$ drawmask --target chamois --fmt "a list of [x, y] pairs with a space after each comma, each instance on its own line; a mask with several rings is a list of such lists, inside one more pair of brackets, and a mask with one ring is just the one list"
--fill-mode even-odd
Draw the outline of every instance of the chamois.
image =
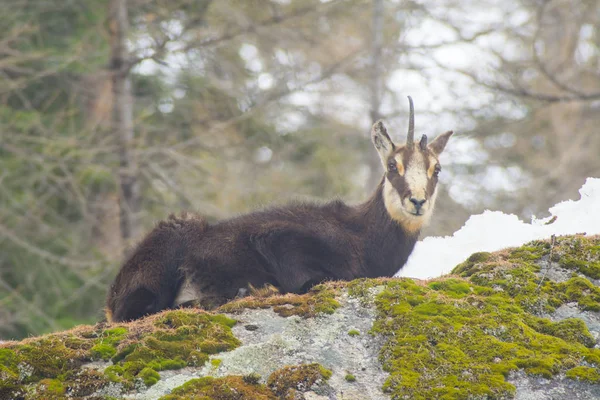
[[333, 201], [323, 205], [298, 203], [251, 213], [209, 225], [201, 216], [188, 214], [161, 222], [147, 235], [121, 269], [110, 289], [107, 298], [107, 318], [113, 321], [132, 320], [164, 309], [176, 307], [188, 300], [194, 299], [207, 308], [218, 306], [253, 287], [273, 286], [283, 293], [304, 293], [314, 285], [327, 280], [350, 280], [362, 277], [390, 277], [402, 268], [413, 249], [421, 229], [431, 218], [436, 198], [436, 187], [441, 167], [438, 159], [453, 131], [440, 135], [428, 145], [424, 134], [417, 144], [414, 140], [414, 110], [412, 100], [409, 96], [410, 114], [406, 144], [398, 146], [392, 142], [383, 123], [379, 121], [372, 126], [371, 138], [386, 172], [372, 196], [362, 204], [350, 206], [340, 201]]

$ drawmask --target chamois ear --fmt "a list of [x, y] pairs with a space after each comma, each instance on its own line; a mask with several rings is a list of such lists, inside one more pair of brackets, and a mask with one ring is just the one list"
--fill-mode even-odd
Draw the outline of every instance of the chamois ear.
[[373, 126], [371, 132], [371, 138], [374, 146], [378, 153], [385, 170], [387, 162], [387, 159], [391, 152], [395, 149], [395, 145], [390, 138], [384, 125], [382, 121], [377, 121]]
[[442, 134], [436, 137], [428, 146], [428, 147], [431, 151], [437, 155], [441, 154], [443, 151], [450, 137], [453, 133], [453, 131], [449, 131], [447, 132]]

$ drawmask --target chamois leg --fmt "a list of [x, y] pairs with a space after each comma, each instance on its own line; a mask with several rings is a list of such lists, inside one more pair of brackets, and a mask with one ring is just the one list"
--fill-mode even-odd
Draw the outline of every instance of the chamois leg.
[[241, 289], [246, 287], [247, 283], [231, 280], [237, 276], [234, 272], [224, 264], [213, 259], [204, 259], [202, 251], [198, 251], [196, 254], [192, 253], [185, 261], [181, 269], [186, 278], [185, 285], [189, 285], [196, 297], [196, 302], [201, 308], [210, 310], [215, 308], [238, 296]]
[[282, 292], [305, 293], [314, 285], [331, 278], [326, 267], [329, 261], [335, 256], [326, 244], [308, 233], [297, 230], [287, 230], [283, 231], [274, 231], [253, 240], [253, 246], [262, 257], [266, 268], [273, 276]]
[[107, 307], [106, 311], [108, 320], [116, 322], [131, 320], [172, 307], [176, 296], [183, 281], [183, 276], [180, 269], [189, 245], [195, 240], [199, 240], [208, 226], [205, 221], [196, 217], [185, 214], [180, 217], [171, 216], [168, 220], [160, 223], [144, 238], [120, 270], [107, 295]]
[[211, 254], [209, 246], [196, 248], [188, 255], [181, 269], [186, 278], [186, 284], [191, 287], [202, 308], [210, 309], [220, 306], [228, 301], [250, 295], [252, 296], [278, 293], [279, 289], [272, 285], [277, 284], [272, 276], [264, 271], [259, 269], [255, 261], [248, 257], [230, 257], [236, 253], [227, 248]]
[[[107, 302], [107, 315], [109, 320], [116, 322], [133, 320], [171, 307], [182, 281], [178, 268], [179, 264], [177, 258], [171, 262], [159, 259], [152, 262], [146, 259], [126, 264], [117, 277], [109, 292]], [[144, 254], [136, 254], [140, 256]]]

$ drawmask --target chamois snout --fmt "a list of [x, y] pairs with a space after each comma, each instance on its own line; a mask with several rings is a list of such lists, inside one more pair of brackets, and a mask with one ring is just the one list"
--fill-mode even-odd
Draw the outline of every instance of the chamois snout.
[[422, 210], [422, 207], [427, 200], [428, 199], [419, 199], [412, 197], [409, 200], [414, 206], [415, 211], [414, 212], [415, 215], [422, 215], [421, 208]]

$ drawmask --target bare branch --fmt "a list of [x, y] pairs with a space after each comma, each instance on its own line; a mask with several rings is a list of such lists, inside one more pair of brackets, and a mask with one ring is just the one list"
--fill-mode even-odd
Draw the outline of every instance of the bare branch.
[[74, 268], [91, 268], [100, 266], [101, 262], [95, 261], [75, 260], [65, 257], [55, 255], [28, 242], [20, 237], [4, 225], [0, 224], [0, 236], [1, 236], [9, 240], [13, 243], [29, 252], [38, 256], [48, 261]]

